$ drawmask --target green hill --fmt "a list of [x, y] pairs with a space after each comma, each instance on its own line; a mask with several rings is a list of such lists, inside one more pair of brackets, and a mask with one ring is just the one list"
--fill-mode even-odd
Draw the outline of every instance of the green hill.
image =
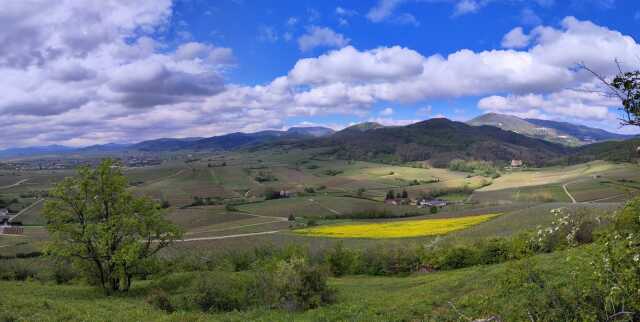
[[476, 117], [466, 123], [475, 126], [487, 125], [491, 126], [498, 127], [504, 130], [511, 131], [531, 137], [545, 140], [570, 146], [577, 146], [599, 142], [613, 140], [623, 140], [631, 138], [635, 136], [624, 135], [608, 132], [604, 130], [570, 123], [528, 118], [524, 119], [515, 116], [493, 113], [489, 113]]
[[332, 147], [331, 154], [338, 158], [387, 162], [404, 162], [422, 160], [428, 160], [436, 166], [443, 166], [453, 159], [472, 159], [507, 162], [513, 159], [523, 159], [527, 164], [542, 165], [564, 154], [568, 150], [561, 145], [535, 139], [491, 126], [472, 126], [442, 118], [437, 118], [401, 127], [387, 127], [356, 131], [348, 129], [336, 133], [328, 137], [298, 142], [293, 145], [304, 148], [321, 147]]

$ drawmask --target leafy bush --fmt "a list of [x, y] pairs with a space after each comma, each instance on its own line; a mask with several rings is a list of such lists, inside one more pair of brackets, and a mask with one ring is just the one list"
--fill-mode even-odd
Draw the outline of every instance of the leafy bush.
[[354, 251], [345, 248], [342, 242], [337, 242], [335, 246], [326, 251], [324, 255], [324, 260], [328, 265], [329, 269], [333, 275], [338, 277], [347, 274], [353, 273], [355, 264], [357, 257], [357, 253]]
[[453, 171], [468, 172], [478, 175], [493, 178], [499, 178], [500, 174], [497, 169], [492, 163], [485, 161], [479, 161], [473, 160], [469, 161], [458, 159], [454, 159], [449, 162], [448, 168]]
[[443, 269], [454, 269], [468, 267], [477, 264], [477, 258], [476, 254], [472, 249], [465, 246], [456, 246], [447, 249], [442, 256], [439, 263], [439, 267]]
[[330, 176], [335, 176], [343, 173], [343, 171], [341, 170], [330, 169], [323, 171], [323, 174]]
[[172, 304], [170, 299], [168, 293], [162, 289], [158, 288], [154, 288], [146, 295], [145, 302], [157, 309], [164, 311], [168, 313], [171, 313], [175, 311], [175, 309]]
[[335, 291], [329, 288], [327, 283], [328, 273], [326, 269], [316, 265], [311, 265], [304, 258], [294, 257], [287, 261], [285, 260], [278, 261], [264, 266], [257, 272], [254, 286], [252, 292], [258, 298], [260, 302], [269, 306], [292, 311], [297, 310], [305, 310], [321, 306], [323, 304], [335, 302]]
[[201, 274], [199, 278], [196, 278], [193, 282], [190, 298], [191, 303], [196, 305], [203, 311], [226, 311], [241, 310], [247, 308], [250, 304], [247, 291], [250, 282], [245, 276], [237, 274]]

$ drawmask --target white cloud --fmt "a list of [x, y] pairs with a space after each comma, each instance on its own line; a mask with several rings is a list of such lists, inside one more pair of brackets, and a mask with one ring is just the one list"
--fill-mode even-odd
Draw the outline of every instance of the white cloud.
[[[343, 35], [341, 41], [309, 41], [305, 48], [333, 45], [341, 48], [316, 57], [300, 59], [289, 72], [265, 84], [250, 86], [224, 83], [223, 72], [235, 63], [231, 49], [204, 43], [188, 41], [171, 50], [149, 36], [165, 26], [172, 10], [169, 2], [156, 2], [152, 5], [120, 5], [109, 2], [107, 11], [101, 2], [44, 2], [12, 2], [0, 14], [0, 66], [2, 94], [0, 100], [0, 134], [4, 139], [0, 146], [59, 143], [80, 145], [175, 136], [208, 136], [236, 131], [248, 131], [283, 127], [288, 117], [333, 114], [349, 114], [366, 118], [376, 103], [388, 104], [467, 96], [486, 96], [478, 104], [483, 110], [550, 118], [583, 119], [589, 122], [610, 122], [617, 102], [592, 95], [595, 84], [591, 75], [574, 69], [575, 63], [584, 62], [605, 76], [616, 73], [615, 58], [634, 67], [640, 52], [640, 46], [630, 37], [613, 30], [570, 17], [564, 19], [559, 27], [540, 26], [530, 31], [527, 50], [490, 50], [478, 52], [464, 49], [445, 55], [424, 56], [416, 51], [398, 46], [360, 50], [348, 45]], [[79, 24], [70, 29], [65, 22], [71, 9], [80, 17]], [[384, 119], [387, 124], [416, 121]], [[82, 29], [94, 31], [83, 34]]]
[[322, 47], [334, 48], [337, 47], [345, 47], [350, 41], [349, 39], [327, 27], [312, 26], [308, 28], [307, 33], [298, 38], [298, 44], [301, 51], [309, 51], [315, 48]]
[[385, 117], [379, 117], [375, 118], [371, 118], [366, 121], [369, 122], [373, 122], [378, 123], [385, 126], [403, 126], [415, 123], [422, 121], [423, 120], [413, 119], [397, 119]]
[[495, 95], [483, 98], [478, 101], [478, 107], [486, 111], [493, 112], [510, 114], [525, 117], [530, 117], [548, 119], [560, 119], [568, 121], [573, 121], [577, 119], [596, 121], [600, 120], [615, 119], [614, 114], [610, 112], [609, 107], [618, 105], [617, 101], [597, 91], [595, 84], [585, 84], [581, 89], [564, 89], [548, 94], [534, 94], [499, 96]]
[[542, 22], [542, 20], [532, 9], [528, 8], [524, 8], [521, 12], [521, 20], [524, 25], [528, 25], [533, 26], [540, 25]]
[[337, 15], [342, 16], [353, 16], [358, 14], [357, 11], [338, 6], [335, 11]]
[[400, 47], [385, 47], [367, 51], [359, 51], [350, 45], [339, 50], [328, 53], [315, 58], [300, 59], [289, 73], [289, 79], [294, 83], [298, 84], [309, 83], [313, 84], [339, 82], [360, 82], [395, 81], [420, 75], [423, 71], [424, 57], [415, 51]]
[[381, 116], [389, 116], [393, 114], [394, 112], [394, 110], [392, 108], [388, 107], [384, 109], [378, 114]]
[[265, 25], [258, 27], [258, 38], [260, 41], [273, 43], [277, 41], [279, 38], [279, 36], [276, 30], [273, 26], [263, 26]]
[[522, 48], [528, 46], [530, 40], [530, 36], [524, 34], [522, 27], [516, 27], [506, 34], [502, 39], [501, 46], [505, 48]]
[[459, 0], [455, 6], [454, 12], [454, 16], [462, 15], [476, 12], [481, 8], [481, 4], [479, 3], [475, 0]]
[[428, 106], [419, 108], [416, 112], [416, 115], [419, 116], [425, 117], [431, 115], [432, 111], [432, 106], [430, 105]]
[[371, 8], [367, 14], [368, 19], [373, 22], [380, 22], [391, 16], [398, 5], [399, 5], [406, 0], [379, 0], [377, 4], [372, 8]]
[[289, 19], [288, 17], [286, 24], [289, 26], [293, 26], [297, 24], [298, 22], [298, 18], [294, 17], [290, 17]]

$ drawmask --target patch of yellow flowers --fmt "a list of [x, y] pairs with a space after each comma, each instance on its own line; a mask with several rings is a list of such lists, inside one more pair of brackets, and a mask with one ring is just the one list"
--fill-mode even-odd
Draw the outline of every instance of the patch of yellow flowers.
[[396, 221], [381, 223], [348, 224], [342, 225], [332, 225], [308, 228], [295, 231], [300, 234], [312, 236], [343, 238], [372, 238], [376, 239], [389, 238], [399, 238], [440, 235], [470, 227], [479, 224], [499, 215], [500, 214], [487, 214], [481, 215], [453, 218]]

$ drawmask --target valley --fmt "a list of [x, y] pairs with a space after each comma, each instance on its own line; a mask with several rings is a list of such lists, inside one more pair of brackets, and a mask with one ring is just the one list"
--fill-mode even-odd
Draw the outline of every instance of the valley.
[[[28, 274], [27, 282], [0, 281], [4, 296], [21, 298], [13, 302], [21, 316], [39, 320], [44, 311], [27, 309], [45, 300], [62, 318], [64, 303], [53, 299], [52, 294], [64, 291], [76, 315], [89, 314], [95, 300], [111, 310], [116, 306], [127, 307], [126, 312], [115, 313], [118, 320], [135, 320], [146, 314], [161, 320], [251, 320], [263, 315], [269, 320], [312, 320], [350, 317], [361, 320], [407, 318], [456, 319], [458, 305], [469, 314], [484, 316], [494, 314], [519, 319], [524, 311], [509, 311], [509, 301], [502, 297], [489, 307], [481, 299], [496, 296], [497, 288], [491, 280], [504, 278], [517, 262], [535, 260], [540, 268], [563, 271], [568, 267], [557, 259], [564, 256], [585, 257], [591, 245], [518, 255], [517, 244], [530, 242], [529, 237], [557, 222], [557, 208], [595, 222], [623, 208], [628, 201], [640, 196], [640, 165], [636, 162], [589, 161], [574, 163], [537, 164], [537, 157], [509, 163], [508, 159], [532, 148], [533, 154], [548, 153], [561, 157], [569, 152], [563, 147], [498, 129], [489, 129], [488, 136], [513, 145], [514, 149], [500, 149], [491, 161], [457, 158], [459, 151], [442, 158], [416, 159], [419, 154], [398, 158], [398, 151], [368, 152], [366, 143], [353, 149], [348, 145], [370, 136], [373, 142], [396, 142], [398, 133], [436, 133], [450, 126], [467, 131], [475, 131], [470, 126], [438, 121], [403, 129], [368, 126], [332, 135], [256, 143], [222, 151], [218, 149], [156, 152], [145, 156], [160, 162], [140, 164], [121, 163], [119, 167], [127, 181], [127, 190], [135, 196], [153, 199], [168, 220], [182, 229], [183, 235], [157, 255], [163, 264], [150, 279], [135, 282], [133, 294], [119, 299], [105, 298], [79, 280], [67, 285], [40, 284], [50, 262], [43, 253], [51, 239], [43, 213], [51, 189], [66, 178], [77, 175], [77, 168], [42, 168], [48, 157], [11, 160], [0, 171], [0, 207], [9, 209], [9, 223], [21, 227], [20, 234], [0, 234], [0, 271]], [[184, 285], [196, 284], [201, 275], [220, 270], [229, 276], [255, 271], [262, 257], [278, 258], [289, 252], [327, 264], [332, 270], [344, 269], [346, 273], [334, 273], [327, 283], [338, 293], [337, 303], [305, 311], [267, 310], [259, 307], [241, 311], [200, 313], [188, 306], [169, 316], [146, 304], [144, 295], [175, 278], [184, 279], [183, 286], [168, 290], [172, 303], [180, 303]], [[54, 156], [72, 164], [95, 165], [104, 155]], [[28, 286], [29, 297], [18, 297], [21, 283]], [[332, 256], [343, 256], [338, 261], [353, 261], [345, 268]], [[425, 145], [432, 152], [450, 149]], [[91, 312], [92, 319], [101, 319], [103, 313]], [[397, 306], [383, 305], [387, 301], [399, 301]], [[110, 157], [122, 158], [121, 151]], [[560, 276], [552, 283], [562, 283]]]

